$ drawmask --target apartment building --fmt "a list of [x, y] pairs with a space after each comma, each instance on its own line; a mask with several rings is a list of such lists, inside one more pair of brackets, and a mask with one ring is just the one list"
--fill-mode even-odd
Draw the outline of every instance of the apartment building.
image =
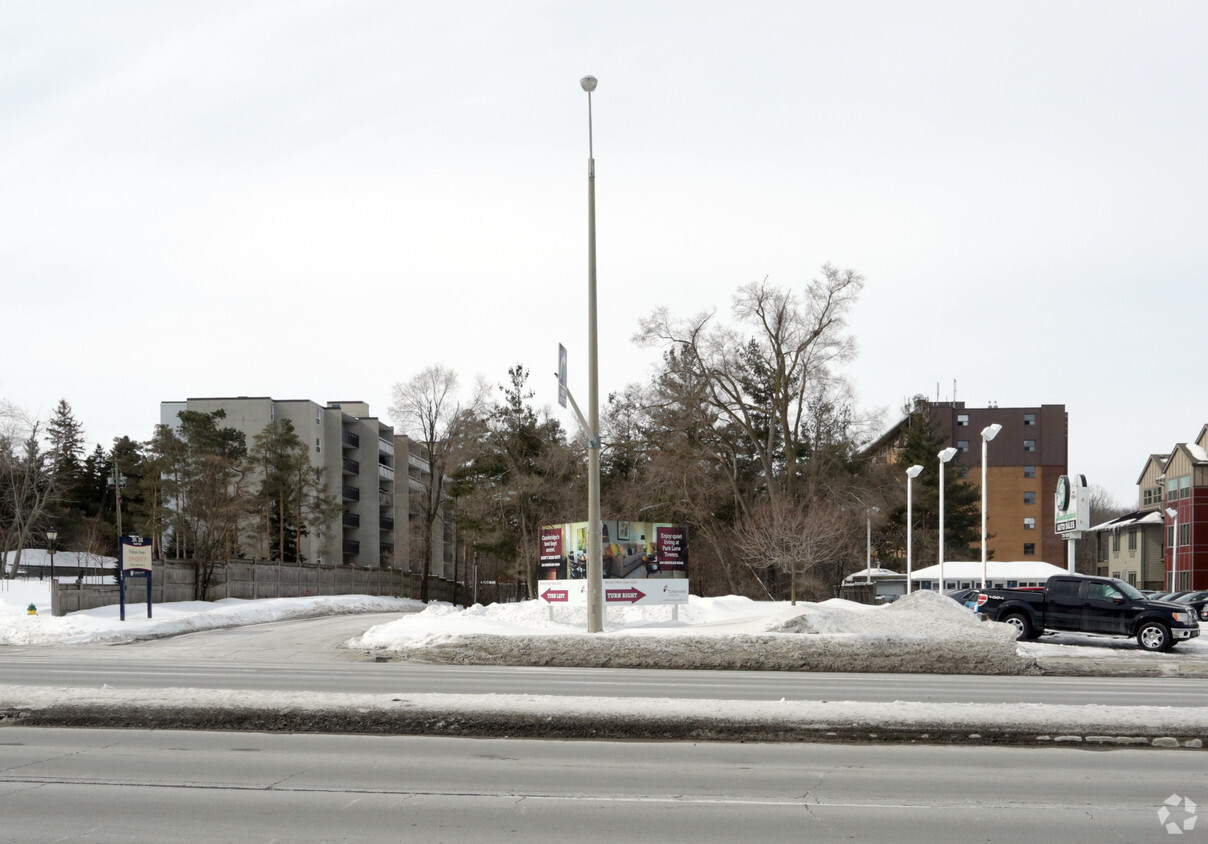
[[342, 513], [327, 536], [309, 535], [301, 537], [300, 555], [310, 563], [375, 568], [407, 568], [409, 507], [408, 483], [396, 489], [395, 470], [397, 444], [400, 438], [406, 455], [407, 439], [396, 437], [392, 428], [371, 415], [367, 404], [360, 401], [334, 401], [323, 405], [307, 400], [277, 400], [267, 397], [237, 397], [192, 398], [161, 403], [161, 423], [178, 428], [180, 410], [210, 413], [221, 409], [226, 414], [221, 426], [241, 431], [249, 443], [273, 421], [288, 420], [307, 448], [312, 466], [320, 470], [330, 492], [340, 500]]
[[[1064, 566], [1066, 558], [1065, 541], [1054, 532], [1054, 497], [1059, 476], [1068, 473], [1068, 415], [1064, 405], [1007, 408], [995, 406], [974, 409], [956, 401], [929, 403], [931, 421], [946, 443], [959, 451], [946, 468], [979, 489], [981, 484], [981, 431], [994, 423], [1003, 427], [987, 447], [987, 549], [995, 560], [1037, 560]], [[865, 450], [877, 459], [896, 463], [895, 445], [902, 439], [907, 421], [905, 417]]]

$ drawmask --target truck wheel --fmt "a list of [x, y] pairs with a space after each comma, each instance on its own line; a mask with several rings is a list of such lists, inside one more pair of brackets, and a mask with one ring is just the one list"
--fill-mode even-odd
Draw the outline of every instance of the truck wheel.
[[1017, 640], [1028, 640], [1036, 638], [1036, 636], [1029, 621], [1024, 615], [1017, 613], [1011, 613], [1002, 619], [1003, 623], [1009, 624], [1017, 630]]
[[1173, 639], [1170, 631], [1162, 622], [1151, 621], [1143, 624], [1137, 633], [1136, 639], [1139, 645], [1146, 650], [1156, 652], [1169, 650], [1173, 645]]

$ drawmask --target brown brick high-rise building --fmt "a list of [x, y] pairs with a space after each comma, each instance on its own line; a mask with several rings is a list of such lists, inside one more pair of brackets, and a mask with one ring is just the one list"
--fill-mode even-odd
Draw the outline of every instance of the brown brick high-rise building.
[[[1003, 427], [987, 447], [987, 547], [995, 560], [1040, 560], [1064, 567], [1066, 563], [1065, 541], [1054, 532], [1054, 498], [1058, 477], [1068, 473], [1068, 416], [1064, 405], [1005, 408], [1000, 407], [968, 408], [964, 402], [934, 402], [930, 404], [931, 420], [947, 445], [959, 450], [946, 469], [980, 489], [982, 430], [993, 423]], [[902, 440], [906, 419], [902, 420], [865, 450], [881, 461], [896, 463], [896, 444]], [[936, 471], [938, 460], [925, 470]]]

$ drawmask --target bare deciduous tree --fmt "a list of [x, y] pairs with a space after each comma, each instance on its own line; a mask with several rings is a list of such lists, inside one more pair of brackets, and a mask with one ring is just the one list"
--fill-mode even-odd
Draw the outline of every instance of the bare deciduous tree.
[[740, 523], [735, 536], [741, 551], [752, 567], [775, 569], [789, 576], [790, 600], [796, 604], [798, 582], [815, 569], [843, 561], [848, 555], [849, 521], [837, 507], [822, 501], [803, 503], [781, 497], [764, 501], [752, 510], [751, 515]]
[[426, 451], [430, 471], [427, 477], [415, 480], [420, 488], [416, 497], [420, 515], [418, 536], [422, 561], [420, 600], [427, 601], [433, 551], [433, 535], [436, 523], [445, 505], [445, 485], [461, 454], [480, 422], [487, 391], [483, 383], [477, 383], [469, 398], [463, 400], [459, 395], [457, 373], [442, 365], [432, 365], [404, 384], [395, 384], [391, 414], [400, 429]]

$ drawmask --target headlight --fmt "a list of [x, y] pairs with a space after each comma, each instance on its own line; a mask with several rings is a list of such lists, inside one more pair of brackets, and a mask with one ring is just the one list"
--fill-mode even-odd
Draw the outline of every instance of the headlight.
[[1192, 614], [1185, 612], [1173, 612], [1172, 616], [1174, 620], [1180, 623], [1191, 623], [1192, 619]]

